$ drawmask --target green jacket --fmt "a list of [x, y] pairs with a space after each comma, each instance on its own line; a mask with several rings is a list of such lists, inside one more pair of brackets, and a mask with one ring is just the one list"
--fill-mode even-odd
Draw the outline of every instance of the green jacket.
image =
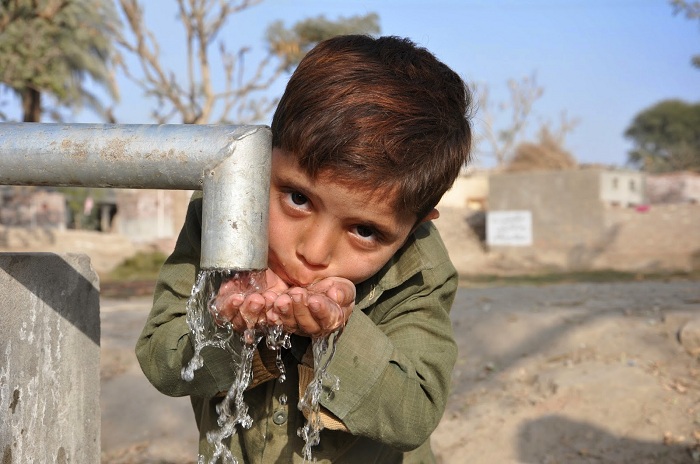
[[[453, 337], [449, 313], [457, 287], [457, 275], [435, 226], [428, 222], [421, 225], [403, 248], [374, 276], [357, 286], [356, 306], [338, 341], [336, 352], [327, 371], [340, 379], [340, 388], [335, 394], [321, 399], [322, 406], [343, 423], [349, 432], [324, 429], [318, 446], [312, 448], [313, 457], [320, 463], [429, 463], [435, 461], [428, 441], [444, 412], [457, 351]], [[174, 251], [163, 266], [155, 292], [153, 307], [136, 346], [136, 353], [142, 369], [149, 380], [160, 392], [172, 396], [190, 396], [200, 433], [200, 454], [210, 454], [205, 432], [218, 428], [215, 405], [221, 401], [220, 392], [228, 390], [234, 379], [230, 353], [214, 348], [204, 349], [205, 364], [190, 382], [184, 381], [179, 374], [194, 353], [186, 320], [186, 304], [199, 269], [201, 229], [201, 195], [195, 195], [189, 206], [187, 217]], [[296, 406], [299, 400], [297, 367], [309, 343], [308, 339], [294, 336], [292, 348], [285, 351], [286, 382], [268, 381], [246, 391], [245, 398], [253, 423], [250, 429], [239, 429], [232, 439], [231, 450], [241, 463], [302, 463], [303, 440], [296, 433], [306, 420]]]

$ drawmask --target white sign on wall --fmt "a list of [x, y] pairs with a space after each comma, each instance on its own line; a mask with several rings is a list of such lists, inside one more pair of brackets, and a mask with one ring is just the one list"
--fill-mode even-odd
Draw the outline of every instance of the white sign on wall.
[[524, 210], [522, 211], [493, 211], [487, 213], [486, 222], [486, 237], [488, 245], [497, 246], [531, 246], [533, 242], [532, 223], [532, 215], [531, 211]]

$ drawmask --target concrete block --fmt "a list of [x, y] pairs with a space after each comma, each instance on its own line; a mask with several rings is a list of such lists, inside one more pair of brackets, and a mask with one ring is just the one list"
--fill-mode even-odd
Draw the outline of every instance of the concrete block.
[[3, 305], [0, 323], [0, 448], [3, 464], [18, 463], [100, 463], [100, 381], [99, 376], [100, 346], [99, 282], [87, 256], [74, 254], [61, 255], [48, 253], [2, 253], [0, 257], [0, 300]]

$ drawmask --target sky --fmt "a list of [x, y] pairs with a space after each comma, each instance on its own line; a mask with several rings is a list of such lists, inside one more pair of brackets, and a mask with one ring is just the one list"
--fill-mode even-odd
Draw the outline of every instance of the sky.
[[[700, 53], [700, 21], [674, 14], [667, 0], [266, 0], [260, 4], [234, 17], [222, 37], [231, 50], [243, 44], [262, 51], [265, 28], [273, 20], [282, 20], [288, 26], [301, 19], [323, 14], [330, 19], [375, 13], [379, 14], [381, 34], [407, 37], [427, 48], [464, 78], [467, 83], [488, 87], [491, 103], [509, 103], [508, 82], [534, 76], [544, 92], [534, 105], [530, 119], [528, 137], [545, 121], [557, 126], [563, 113], [571, 120], [579, 121], [573, 131], [567, 135], [565, 146], [580, 162], [624, 166], [631, 143], [622, 135], [637, 113], [664, 99], [679, 99], [689, 102], [700, 102], [700, 69], [690, 66], [691, 56]], [[183, 35], [175, 18], [174, 0], [144, 0], [147, 21], [159, 39], [164, 57], [175, 69], [184, 66], [183, 48], [176, 40]], [[120, 123], [151, 123], [148, 105], [140, 91], [124, 79], [120, 79], [121, 99], [115, 111]], [[476, 165], [488, 167], [492, 162], [487, 145], [482, 143], [476, 151]], [[494, 109], [496, 130], [509, 113]], [[101, 122], [86, 112], [79, 115], [74, 122]], [[483, 121], [477, 105], [475, 127], [477, 132], [483, 130]], [[284, 79], [272, 91], [278, 95], [283, 91]]]

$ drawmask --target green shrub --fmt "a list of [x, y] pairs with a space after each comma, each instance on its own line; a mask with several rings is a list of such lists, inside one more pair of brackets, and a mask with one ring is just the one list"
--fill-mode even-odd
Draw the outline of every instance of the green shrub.
[[153, 280], [157, 279], [160, 270], [167, 256], [163, 253], [158, 251], [140, 252], [126, 259], [108, 274], [109, 279], [117, 281], [132, 280]]

